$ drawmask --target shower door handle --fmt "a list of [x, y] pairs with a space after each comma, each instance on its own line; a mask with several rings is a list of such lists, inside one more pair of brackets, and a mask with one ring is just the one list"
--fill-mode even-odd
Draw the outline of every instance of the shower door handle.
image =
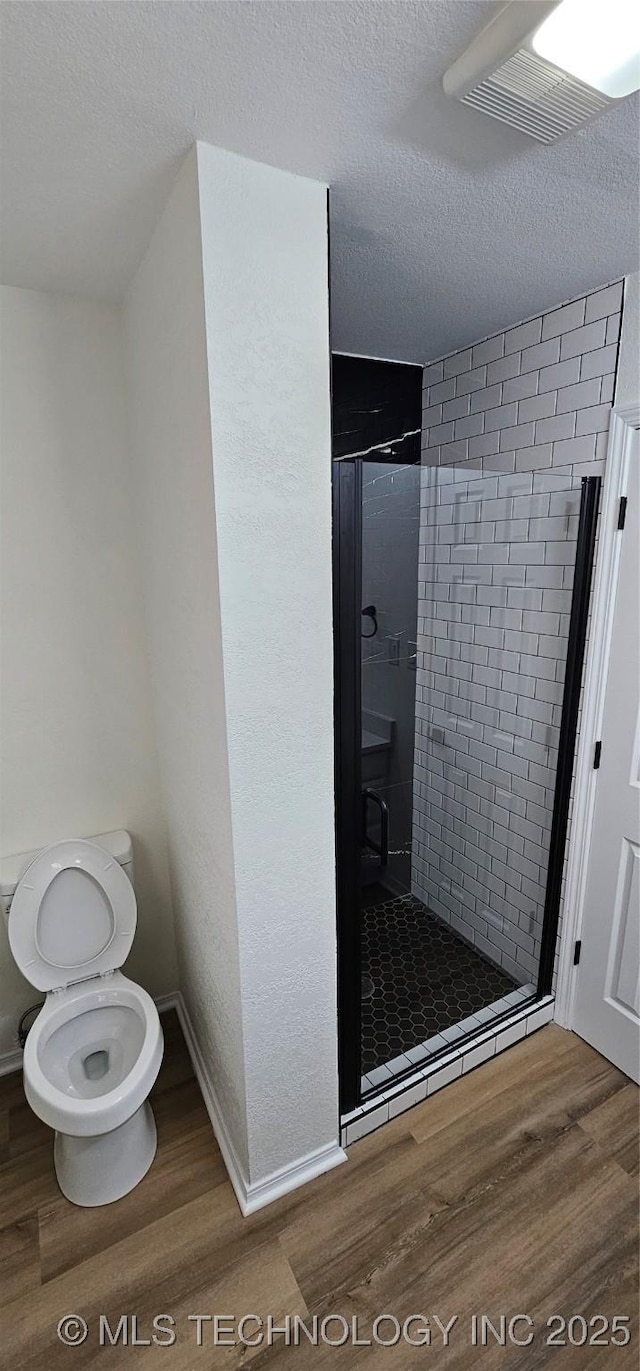
[[[388, 863], [389, 812], [387, 803], [371, 788], [365, 788], [362, 793], [363, 835], [364, 844], [377, 854], [380, 858], [382, 867], [386, 867]], [[368, 808], [369, 801], [378, 807], [380, 814], [380, 843], [369, 837], [367, 832]]]

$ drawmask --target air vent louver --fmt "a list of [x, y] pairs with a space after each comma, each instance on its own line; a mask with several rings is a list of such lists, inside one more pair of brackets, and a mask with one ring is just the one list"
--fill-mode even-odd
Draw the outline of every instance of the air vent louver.
[[521, 48], [491, 74], [461, 97], [462, 102], [506, 123], [543, 143], [549, 143], [588, 120], [612, 103], [609, 99], [554, 67], [526, 48]]

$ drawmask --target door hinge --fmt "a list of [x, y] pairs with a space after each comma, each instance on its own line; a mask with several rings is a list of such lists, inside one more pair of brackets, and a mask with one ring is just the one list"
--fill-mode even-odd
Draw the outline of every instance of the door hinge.
[[595, 743], [594, 754], [593, 769], [599, 769], [601, 761], [602, 745], [601, 739]]
[[581, 950], [581, 940], [576, 940], [574, 950], [573, 966], [577, 966], [580, 962]]
[[625, 525], [627, 506], [627, 497], [623, 495], [620, 499], [619, 504], [618, 521], [617, 526], [618, 530], [622, 530]]

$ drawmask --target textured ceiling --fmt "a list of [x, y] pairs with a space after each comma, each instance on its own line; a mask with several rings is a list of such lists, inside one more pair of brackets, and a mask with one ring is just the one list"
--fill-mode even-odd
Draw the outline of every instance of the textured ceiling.
[[3, 97], [2, 132], [3, 280], [16, 285], [119, 299], [140, 260], [182, 155], [196, 137], [294, 172], [328, 181], [332, 189], [332, 314], [334, 347], [399, 359], [426, 360], [637, 268], [638, 96], [553, 147], [545, 148], [445, 97], [441, 74], [500, 6], [483, 0], [241, 0], [213, 3], [126, 3], [6, 2], [1, 5]]

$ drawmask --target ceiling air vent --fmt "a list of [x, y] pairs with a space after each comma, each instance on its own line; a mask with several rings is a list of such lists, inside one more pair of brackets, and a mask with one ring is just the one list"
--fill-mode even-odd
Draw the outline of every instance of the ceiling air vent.
[[[467, 105], [502, 122], [543, 143], [549, 143], [580, 126], [615, 103], [640, 84], [639, 60], [627, 31], [616, 35], [616, 16], [628, 17], [628, 0], [580, 0], [579, 16], [573, 0], [516, 0], [504, 7], [444, 76], [444, 89]], [[580, 22], [573, 45], [571, 24], [579, 18]], [[589, 16], [594, 20], [594, 30], [590, 47]]]

